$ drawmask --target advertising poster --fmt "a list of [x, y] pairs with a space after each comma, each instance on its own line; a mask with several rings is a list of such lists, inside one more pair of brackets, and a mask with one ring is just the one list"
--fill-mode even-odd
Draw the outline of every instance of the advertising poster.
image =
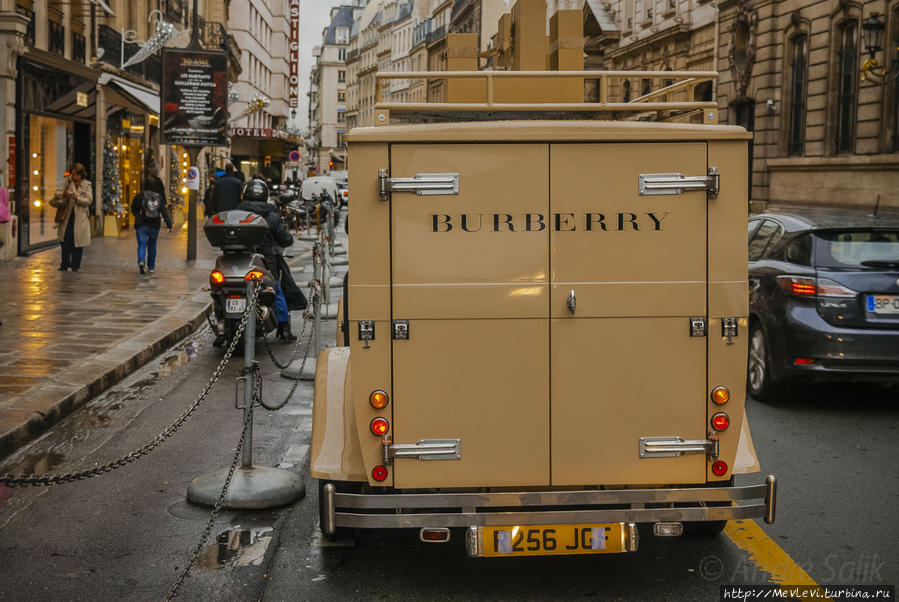
[[189, 146], [227, 146], [227, 95], [227, 55], [224, 51], [167, 49], [163, 53], [162, 104], [162, 144]]

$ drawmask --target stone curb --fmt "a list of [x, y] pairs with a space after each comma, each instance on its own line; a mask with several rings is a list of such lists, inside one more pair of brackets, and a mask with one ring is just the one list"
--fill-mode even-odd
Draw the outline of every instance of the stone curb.
[[[201, 310], [190, 319], [177, 325], [171, 325], [172, 318], [160, 319], [162, 326], [157, 326], [162, 334], [155, 333], [152, 327], [71, 369], [72, 374], [67, 382], [51, 382], [27, 393], [26, 402], [16, 404], [16, 408], [5, 412], [18, 414], [19, 423], [0, 434], [0, 460], [4, 459], [29, 442], [35, 439], [96, 396], [110, 388], [201, 327], [212, 310], [212, 300], [204, 300]], [[185, 313], [200, 305], [193, 297], [182, 304]]]

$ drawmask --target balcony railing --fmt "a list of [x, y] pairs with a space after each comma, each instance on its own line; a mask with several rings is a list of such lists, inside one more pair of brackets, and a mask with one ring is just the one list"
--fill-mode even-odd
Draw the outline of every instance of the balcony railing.
[[121, 36], [119, 32], [104, 24], [100, 24], [98, 28], [98, 48], [103, 50], [100, 60], [108, 64], [118, 67], [121, 65]]
[[16, 5], [16, 12], [19, 14], [28, 18], [28, 23], [26, 27], [25, 41], [27, 45], [35, 46], [35, 29], [34, 12], [24, 6]]
[[48, 23], [48, 48], [50, 52], [61, 55], [65, 55], [65, 27], [61, 24], [50, 21]]
[[80, 63], [84, 63], [86, 58], [86, 46], [85, 37], [79, 33], [72, 31], [72, 60]]
[[[100, 60], [117, 68], [122, 64], [122, 41], [120, 33], [110, 27], [101, 24], [98, 29], [98, 47], [104, 49]], [[129, 66], [126, 70], [130, 73], [151, 82], [159, 84], [161, 80], [161, 57], [155, 53], [142, 62]], [[126, 61], [136, 53], [140, 48], [137, 44], [125, 42], [124, 47], [124, 60]]]
[[446, 31], [446, 26], [444, 25], [430, 32], [428, 36], [428, 43], [430, 43], [441, 39], [445, 37]]

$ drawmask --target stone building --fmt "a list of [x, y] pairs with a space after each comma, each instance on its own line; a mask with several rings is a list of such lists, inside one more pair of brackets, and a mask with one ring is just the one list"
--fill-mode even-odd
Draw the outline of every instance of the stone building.
[[343, 147], [343, 136], [348, 131], [347, 114], [348, 75], [347, 54], [350, 47], [350, 36], [355, 22], [363, 10], [360, 1], [347, 0], [345, 4], [331, 9], [329, 26], [322, 32], [322, 45], [316, 48], [316, 60], [310, 74], [310, 122], [309, 130], [313, 144], [307, 146], [310, 156], [309, 164], [318, 173], [345, 169], [346, 156]]
[[[895, 76], [899, 66], [899, 2], [838, 0], [763, 2], [725, 0], [719, 4], [718, 95], [722, 122], [741, 124], [755, 132], [752, 153], [752, 199], [759, 201], [757, 209], [767, 203], [782, 205], [845, 206], [899, 208], [899, 80]], [[869, 54], [864, 34], [865, 23], [883, 23], [881, 48]], [[862, 79], [866, 59], [874, 58], [882, 65], [892, 66], [892, 79], [869, 75]]]

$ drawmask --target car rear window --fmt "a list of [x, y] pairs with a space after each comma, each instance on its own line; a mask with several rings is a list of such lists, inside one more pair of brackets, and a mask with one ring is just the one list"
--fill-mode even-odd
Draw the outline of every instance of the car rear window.
[[887, 264], [899, 264], [899, 230], [856, 230], [854, 231], [829, 231], [816, 233], [815, 262], [818, 267], [847, 268], [866, 268], [891, 267]]

